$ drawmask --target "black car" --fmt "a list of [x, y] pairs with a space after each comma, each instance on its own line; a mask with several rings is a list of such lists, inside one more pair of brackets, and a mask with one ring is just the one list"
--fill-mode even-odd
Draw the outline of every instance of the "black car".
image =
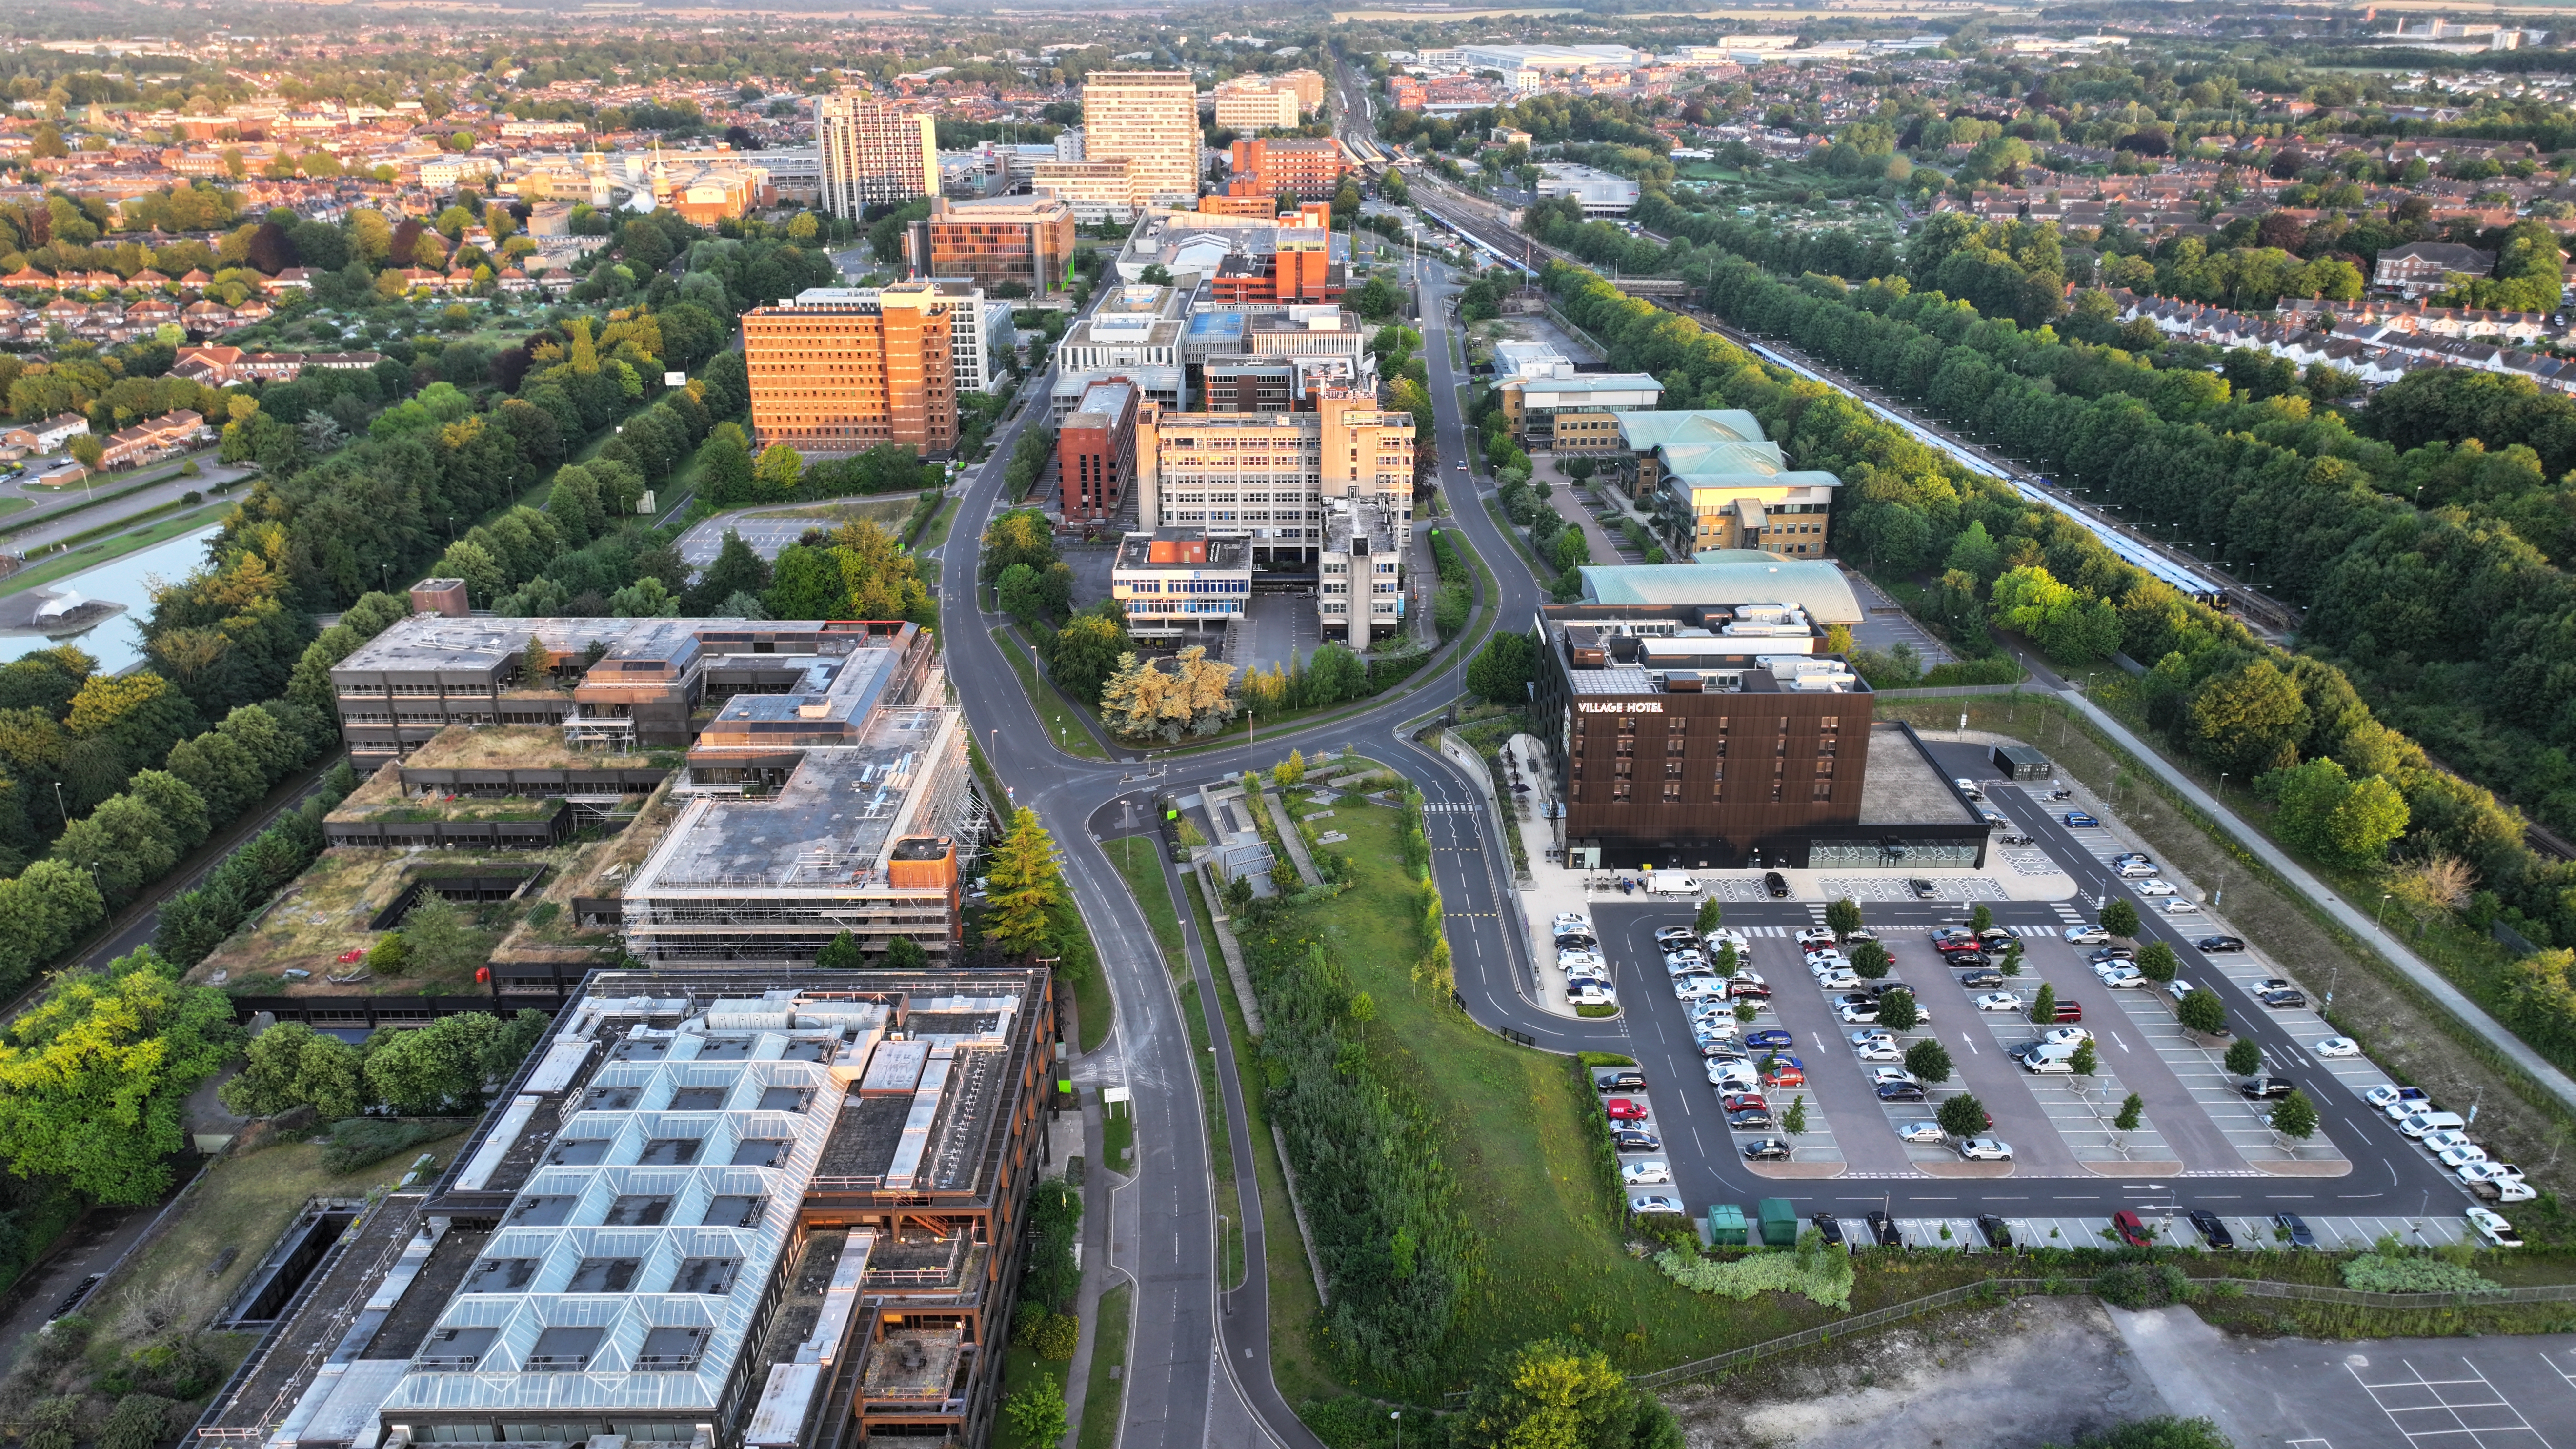
[[1596, 1090], [1603, 1093], [1613, 1092], [1644, 1091], [1647, 1086], [1647, 1079], [1642, 1071], [1632, 1067], [1597, 1071], [1594, 1075]]
[[2239, 1093], [2249, 1100], [2257, 1101], [2278, 1100], [2285, 1098], [2295, 1089], [2289, 1080], [2268, 1076], [2256, 1076], [2240, 1084]]
[[2258, 998], [2265, 1006], [2277, 1009], [2305, 1008], [2309, 1002], [2303, 991], [2293, 988], [2280, 988], [2260, 993]]
[[2003, 987], [2007, 979], [1998, 971], [1990, 969], [1980, 969], [1963, 973], [1956, 978], [1962, 989], [1977, 990], [1991, 990]]
[[2130, 947], [2106, 946], [2089, 953], [2088, 961], [2095, 964], [2111, 962], [2134, 962], [2136, 958], [2136, 951]]
[[1823, 1242], [1830, 1246], [1842, 1247], [1846, 1245], [1843, 1229], [1837, 1217], [1830, 1213], [1818, 1213], [1813, 1216], [1812, 1223]]
[[1913, 994], [1912, 988], [1902, 981], [1894, 978], [1886, 978], [1869, 984], [1864, 990], [1866, 995], [1873, 1000], [1881, 999], [1890, 992], [1903, 991]]
[[1877, 1097], [1884, 1103], [1920, 1103], [1926, 1100], [1926, 1091], [1919, 1083], [1905, 1082], [1886, 1082], [1877, 1087]]
[[1772, 1116], [1767, 1110], [1749, 1108], [1727, 1114], [1729, 1127], [1734, 1130], [1754, 1130], [1771, 1129], [1776, 1125]]
[[2218, 1215], [2205, 1209], [2195, 1209], [2188, 1212], [2188, 1219], [2210, 1248], [2217, 1250], [2232, 1250], [2234, 1246], [2232, 1235]]
[[2242, 938], [2226, 935], [2218, 935], [2201, 938], [2194, 943], [2197, 949], [2205, 953], [2216, 952], [2237, 952], [2245, 950], [2245, 943]]
[[1791, 1146], [1779, 1138], [1762, 1138], [1749, 1143], [1744, 1148], [1742, 1154], [1747, 1161], [1788, 1160], [1792, 1154]]
[[2294, 1249], [2315, 1249], [2316, 1242], [2312, 1232], [2301, 1217], [2295, 1213], [2284, 1212], [2274, 1214], [2275, 1227], [2287, 1234], [2287, 1239]]
[[1556, 935], [1554, 939], [1555, 948], [1561, 951], [1579, 950], [1584, 951], [1598, 951], [1598, 939], [1589, 932], [1568, 932]]
[[1768, 895], [1775, 899], [1785, 899], [1791, 894], [1789, 885], [1781, 873], [1774, 871], [1765, 873], [1764, 884]]
[[1905, 1247], [1901, 1231], [1893, 1218], [1883, 1211], [1872, 1211], [1867, 1216], [1867, 1222], [1874, 1240], [1881, 1246]]
[[1945, 953], [1944, 963], [1954, 968], [1968, 969], [1973, 968], [1983, 968], [1989, 965], [1991, 959], [1987, 953], [1979, 950], [1968, 950]]
[[1662, 1146], [1659, 1136], [1645, 1130], [1624, 1128], [1613, 1130], [1614, 1145], [1620, 1153], [1661, 1151]]
[[1865, 991], [1842, 993], [1834, 998], [1831, 1004], [1838, 1010], [1844, 1007], [1867, 1007], [1876, 1005], [1877, 997]]
[[2000, 1216], [1988, 1214], [1977, 1218], [1976, 1222], [1981, 1235], [1989, 1247], [2000, 1249], [2011, 1249], [2014, 1245], [2008, 1225]]

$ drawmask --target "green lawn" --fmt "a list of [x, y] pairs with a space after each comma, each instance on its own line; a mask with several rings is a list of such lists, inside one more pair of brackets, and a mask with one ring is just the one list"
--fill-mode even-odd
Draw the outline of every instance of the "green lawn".
[[1041, 679], [1037, 668], [1015, 636], [1006, 629], [997, 628], [992, 633], [1042, 722], [1057, 735], [1063, 752], [1082, 758], [1105, 760], [1110, 757], [1098, 744], [1078, 712], [1071, 708]]
[[233, 506], [227, 501], [169, 516], [131, 532], [76, 547], [68, 552], [47, 556], [44, 561], [0, 580], [0, 594], [20, 592], [96, 566], [220, 522]]
[[1163, 952], [1168, 969], [1180, 970], [1185, 959], [1184, 939], [1162, 869], [1164, 847], [1159, 836], [1130, 836], [1106, 843], [1104, 847], [1117, 866], [1146, 917]]
[[[1122, 1283], [1103, 1292], [1097, 1310], [1094, 1347], [1089, 1369], [1085, 1403], [1076, 1449], [1115, 1449], [1123, 1408], [1123, 1393], [1133, 1295], [1130, 1287]], [[1113, 1368], [1121, 1370], [1116, 1378], [1110, 1375]]]
[[[1051, 1376], [1059, 1391], [1064, 1389], [1070, 1364], [1043, 1359], [1029, 1349], [1008, 1347], [999, 1397], [1006, 1398]], [[1042, 1449], [1017, 1431], [1006, 1416], [996, 1413], [990, 1437], [993, 1449]]]
[[947, 539], [962, 500], [952, 499], [945, 503], [914, 545], [914, 551], [920, 553], [941, 546]]

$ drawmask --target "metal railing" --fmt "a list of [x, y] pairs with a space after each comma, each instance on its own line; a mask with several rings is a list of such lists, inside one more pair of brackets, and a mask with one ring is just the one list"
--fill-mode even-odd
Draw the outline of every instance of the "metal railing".
[[[1989, 1278], [1665, 1369], [1628, 1377], [1630, 1385], [1651, 1389], [1722, 1373], [1746, 1364], [1965, 1303], [2006, 1300], [2043, 1293], [2084, 1293], [2090, 1288], [2089, 1278]], [[2465, 1308], [2576, 1301], [2576, 1283], [2460, 1293], [2384, 1293], [2262, 1279], [2219, 1278], [2190, 1280], [2199, 1289], [2222, 1287], [2248, 1297], [2295, 1300], [2389, 1309]]]

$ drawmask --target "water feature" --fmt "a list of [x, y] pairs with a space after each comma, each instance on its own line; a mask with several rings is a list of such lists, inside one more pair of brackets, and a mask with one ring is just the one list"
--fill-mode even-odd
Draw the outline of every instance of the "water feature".
[[149, 579], [178, 580], [193, 571], [203, 560], [206, 541], [219, 531], [211, 526], [38, 587], [55, 592], [75, 591], [87, 598], [125, 604], [128, 609], [74, 635], [55, 639], [36, 634], [0, 638], [0, 663], [58, 644], [73, 644], [97, 658], [101, 673], [115, 674], [144, 660], [140, 624], [151, 608]]

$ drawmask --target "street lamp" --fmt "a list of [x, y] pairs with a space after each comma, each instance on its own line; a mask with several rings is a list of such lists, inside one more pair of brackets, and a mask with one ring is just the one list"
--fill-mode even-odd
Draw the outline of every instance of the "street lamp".
[[2374, 916], [2374, 927], [2385, 937], [2384, 916], [2385, 905], [2391, 897], [2391, 893], [2383, 892], [2380, 898], [2380, 902]]
[[61, 783], [58, 779], [53, 784], [58, 803], [58, 816], [68, 825], [68, 811], [64, 801]]

